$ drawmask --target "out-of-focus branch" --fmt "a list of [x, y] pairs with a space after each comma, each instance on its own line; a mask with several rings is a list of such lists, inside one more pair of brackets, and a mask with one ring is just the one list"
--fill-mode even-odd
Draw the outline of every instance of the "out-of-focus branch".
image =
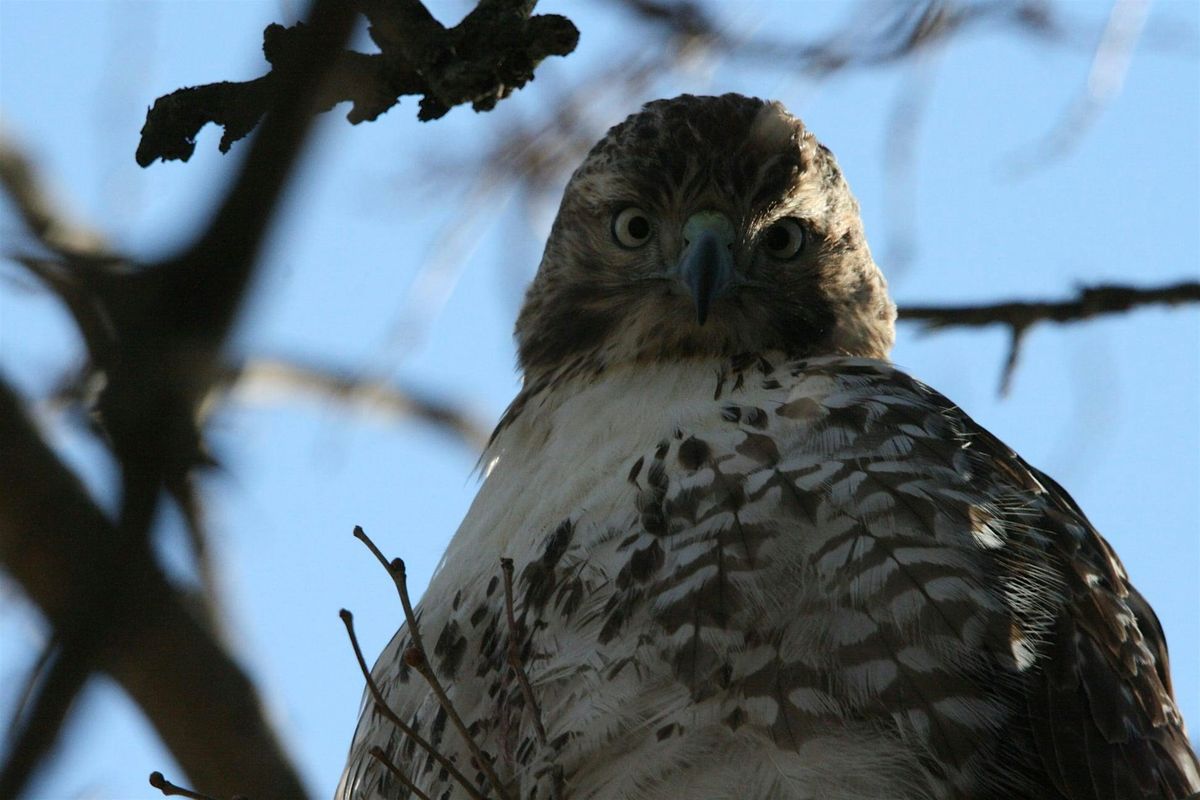
[[818, 77], [849, 69], [882, 66], [900, 61], [968, 29], [988, 25], [1009, 27], [1027, 34], [1048, 38], [1059, 35], [1059, 27], [1047, 3], [1037, 0], [997, 0], [968, 3], [939, 0], [897, 3], [887, 6], [860, 3], [848, 17], [853, 21], [827, 36], [809, 41], [730, 36], [710, 10], [711, 6], [692, 0], [615, 0], [636, 15], [678, 37], [701, 41], [727, 57], [769, 64], [785, 64]]
[[476, 452], [481, 452], [489, 437], [489, 429], [486, 423], [452, 402], [379, 381], [351, 371], [276, 359], [257, 358], [227, 367], [220, 384], [234, 392], [240, 399], [253, 399], [283, 393], [305, 392], [397, 419], [411, 419], [426, 424], [451, 435]]
[[1098, 44], [1084, 89], [1071, 105], [1055, 128], [1047, 134], [1041, 142], [1024, 150], [1013, 158], [1012, 171], [1018, 175], [1026, 174], [1070, 152], [1108, 104], [1120, 93], [1132, 61], [1134, 51], [1142, 34], [1149, 11], [1149, 0], [1115, 0], [1108, 22]]
[[[302, 392], [326, 398], [394, 419], [414, 419], [450, 434], [478, 453], [488, 443], [489, 425], [455, 402], [377, 380], [347, 369], [278, 358], [255, 358], [221, 367], [214, 389], [236, 392], [242, 399], [254, 400], [286, 393]], [[66, 217], [63, 202], [52, 196], [43, 177], [21, 149], [0, 132], [0, 184], [29, 233], [40, 244], [67, 257], [81, 258], [90, 263], [125, 264], [127, 260], [111, 250], [104, 235]], [[207, 546], [198, 501], [193, 493], [178, 498], [188, 517], [201, 573], [212, 571], [202, 555]], [[29, 258], [21, 261], [47, 283], [56, 286], [73, 285], [69, 267], [55, 261]], [[54, 405], [85, 401], [87, 373], [70, 376], [54, 395]]]
[[1008, 327], [1011, 333], [1011, 342], [1001, 381], [1001, 394], [1007, 393], [1025, 335], [1032, 326], [1041, 322], [1068, 323], [1082, 321], [1103, 315], [1126, 312], [1139, 307], [1151, 305], [1176, 305], [1200, 302], [1200, 282], [1182, 282], [1162, 287], [1144, 288], [1121, 285], [1101, 285], [1081, 288], [1074, 299], [1057, 302], [1027, 302], [1021, 301], [963, 306], [902, 306], [899, 310], [900, 321], [919, 323], [927, 332], [952, 327], [977, 327], [1000, 324]]
[[35, 167], [5, 131], [0, 130], [0, 183], [26, 228], [33, 236], [48, 248], [59, 253], [89, 253], [100, 258], [108, 254], [108, 245], [103, 234], [67, 217], [62, 204], [52, 197]]
[[[19, 258], [15, 259], [48, 285], [71, 308], [77, 324], [88, 326], [81, 331], [92, 348], [98, 347], [111, 332], [105, 327], [106, 314], [96, 313], [95, 300], [83, 288], [84, 281], [73, 270], [89, 270], [99, 272], [120, 271], [130, 260], [112, 249], [103, 233], [69, 217], [66, 212], [66, 204], [52, 193], [45, 178], [12, 138], [0, 132], [0, 185], [31, 238], [43, 248], [57, 255], [57, 259]], [[180, 480], [171, 489], [185, 520], [188, 537], [204, 591], [201, 600], [213, 622], [218, 621], [219, 594], [216, 574], [208, 554], [208, 536], [201, 504], [193, 480]], [[77, 402], [90, 406], [89, 387], [94, 370], [88, 369], [73, 375], [55, 394], [55, 402]], [[32, 671], [31, 680], [36, 684], [41, 669]]]
[[[470, 103], [476, 111], [485, 111], [532, 79], [535, 68], [549, 55], [565, 56], [574, 50], [579, 32], [567, 18], [556, 15], [531, 15], [535, 3], [528, 0], [483, 0], [456, 27], [445, 29], [418, 0], [355, 0], [355, 4], [370, 22], [370, 33], [381, 52], [374, 54], [343, 51], [314, 99], [314, 110], [327, 111], [338, 102], [349, 101], [353, 104], [347, 118], [352, 124], [377, 118], [406, 95], [422, 95], [418, 117], [422, 120], [438, 119], [456, 105]], [[310, 59], [314, 45], [311, 31], [302, 23], [288, 28], [274, 23], [264, 31], [264, 56], [273, 69], [265, 75], [247, 82], [223, 82], [184, 88], [159, 98], [148, 112], [136, 158], [145, 167], [157, 159], [186, 161], [194, 151], [196, 133], [210, 121], [225, 128], [220, 147], [222, 153], [253, 130], [276, 98], [288, 75]]]
[[107, 671], [141, 708], [193, 782], [220, 796], [243, 793], [260, 800], [304, 797], [305, 791], [266, 719], [251, 682], [206, 625], [196, 618], [155, 562], [149, 548], [116, 550], [117, 532], [74, 475], [46, 445], [23, 410], [21, 399], [0, 379], [0, 484], [0, 563], [56, 628], [69, 630], [92, 620], [91, 597], [111, 583], [125, 586], [105, 643], [88, 658], [88, 666]]
[[[236, 179], [203, 234], [174, 258], [140, 267], [90, 254], [65, 254], [60, 262], [31, 258], [19, 259], [61, 297], [86, 340], [90, 373], [103, 384], [94, 407], [122, 474], [119, 515], [94, 537], [104, 540], [94, 559], [84, 559], [87, 580], [70, 580], [72, 614], [51, 616], [63, 655], [51, 660], [22, 727], [13, 738], [0, 777], [0, 796], [17, 796], [58, 733], [72, 699], [93, 669], [104, 667], [110, 648], [126, 648], [145, 664], [190, 677], [189, 690], [211, 677], [192, 640], [174, 649], [153, 615], [175, 595], [159, 572], [149, 535], [165, 489], [188, 513], [193, 470], [206, 462], [199, 407], [217, 376], [223, 346], [253, 276], [264, 235], [311, 125], [310, 101], [327, 69], [350, 35], [353, 15], [341, 0], [314, 0], [309, 20], [310, 57], [296, 63], [279, 79], [278, 93]], [[264, 727], [256, 702], [237, 706], [209, 695], [210, 708], [200, 710], [185, 692], [146, 692], [142, 686], [125, 685], [149, 717], [174, 717], [173, 728], [159, 732], [183, 764], [182, 750], [203, 746], [206, 737], [244, 744], [242, 731]], [[222, 787], [221, 793], [247, 792], [255, 750], [252, 746], [231, 761], [212, 760], [200, 768], [203, 774], [220, 771], [209, 788]], [[260, 796], [296, 796], [303, 789], [276, 745], [282, 783], [263, 785]], [[222, 687], [255, 701], [254, 687], [239, 673], [225, 676], [242, 685]], [[15, 396], [10, 398], [8, 417], [20, 413]], [[66, 546], [57, 556], [70, 560], [77, 556]], [[153, 638], [145, 638], [147, 614]], [[185, 621], [167, 620], [174, 629]], [[164, 697], [175, 704], [164, 709]]]

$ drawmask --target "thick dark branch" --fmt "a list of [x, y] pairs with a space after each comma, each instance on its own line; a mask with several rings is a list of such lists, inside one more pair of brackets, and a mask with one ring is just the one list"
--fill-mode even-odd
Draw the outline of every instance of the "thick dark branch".
[[[219, 150], [227, 153], [234, 143], [249, 134], [279, 98], [281, 66], [271, 61], [277, 70], [246, 82], [223, 82], [183, 88], [157, 99], [147, 114], [136, 156], [139, 166], [150, 166], [156, 159], [187, 161], [194, 152], [196, 135], [210, 121], [223, 127]], [[403, 94], [418, 94], [426, 89], [418, 73], [408, 70], [389, 70], [382, 56], [347, 51], [341, 53], [330, 74], [313, 98], [312, 112], [323, 112], [331, 109], [338, 103], [348, 101], [353, 105], [346, 117], [352, 124], [374, 120], [393, 106]], [[311, 45], [303, 22], [289, 28], [273, 24], [264, 31], [264, 52], [273, 53], [286, 65], [288, 56], [278, 54], [278, 49], [301, 56]]]
[[[579, 32], [567, 18], [556, 15], [530, 16], [534, 3], [527, 0], [483, 0], [459, 25], [447, 30], [416, 0], [357, 0], [357, 5], [370, 22], [370, 33], [381, 51], [375, 55], [343, 50], [327, 80], [314, 92], [311, 112], [324, 111], [345, 100], [353, 104], [347, 118], [352, 123], [375, 119], [406, 95], [422, 95], [419, 118], [428, 121], [442, 116], [455, 106], [468, 103], [477, 111], [485, 111], [532, 79], [535, 69], [547, 56], [565, 56], [574, 50]], [[273, 24], [264, 31], [264, 55], [273, 68], [265, 75], [247, 82], [223, 82], [181, 89], [158, 99], [148, 113], [137, 152], [137, 163], [146, 167], [158, 158], [187, 160], [194, 151], [196, 134], [210, 121], [223, 126], [222, 152], [252, 131], [272, 104], [288, 75], [310, 60], [315, 46], [310, 30], [302, 23], [288, 28]]]
[[[227, 794], [256, 785], [258, 798], [295, 796], [303, 791], [261, 717], [253, 687], [184, 605], [158, 568], [149, 534], [164, 487], [189, 511], [191, 468], [205, 461], [198, 408], [216, 375], [221, 350], [251, 279], [265, 232], [311, 123], [308, 101], [328, 65], [350, 35], [352, 14], [340, 0], [317, 0], [311, 9], [311, 56], [280, 77], [280, 91], [238, 177], [203, 234], [175, 258], [139, 269], [92, 255], [69, 254], [56, 270], [31, 258], [22, 261], [62, 297], [84, 336], [92, 371], [106, 380], [95, 407], [121, 471], [121, 507], [115, 523], [93, 509], [87, 524], [61, 524], [62, 537], [38, 539], [50, 564], [23, 564], [24, 553], [4, 541], [3, 561], [50, 618], [63, 648], [12, 747], [0, 778], [0, 796], [15, 796], [57, 733], [71, 700], [93, 669], [108, 669], [159, 728], [160, 735], [198, 784]], [[3, 414], [15, 447], [2, 449], [36, 460], [43, 445], [34, 433], [26, 434], [17, 397], [7, 394]], [[18, 505], [6, 509], [19, 519], [2, 532], [12, 539], [48, 527], [29, 515], [35, 510]], [[59, 581], [69, 588], [66, 604], [51, 612], [33, 582]], [[152, 681], [110, 668], [132, 657], [162, 677]], [[56, 483], [47, 477], [34, 495], [55, 510], [64, 501], [50, 492]], [[65, 477], [56, 488], [89, 499]], [[40, 455], [47, 472], [62, 468], [52, 454]], [[272, 780], [264, 781], [256, 762], [265, 757]], [[160, 684], [178, 674], [185, 681], [166, 690]], [[6, 493], [22, 494], [16, 479], [6, 482]], [[89, 558], [80, 556], [84, 538], [94, 549]], [[200, 686], [232, 692], [232, 703], [219, 692], [197, 690]], [[36, 219], [25, 213], [26, 223], [40, 237]], [[22, 463], [21, 481], [32, 474]]]
[[140, 707], [193, 782], [220, 796], [241, 792], [260, 800], [304, 797], [305, 791], [266, 720], [253, 685], [208, 628], [197, 619], [161, 571], [147, 547], [115, 553], [116, 532], [112, 523], [96, 506], [74, 474], [47, 447], [24, 412], [19, 398], [0, 380], [0, 486], [0, 564], [57, 629], [72, 629], [86, 619], [97, 585], [125, 587], [104, 645], [93, 653], [91, 665], [109, 673]]
[[71, 647], [55, 646], [22, 717], [11, 731], [12, 747], [6, 758], [0, 777], [0, 797], [17, 797], [53, 745], [73, 703], [89, 677], [91, 670], [89, 655], [73, 642]]

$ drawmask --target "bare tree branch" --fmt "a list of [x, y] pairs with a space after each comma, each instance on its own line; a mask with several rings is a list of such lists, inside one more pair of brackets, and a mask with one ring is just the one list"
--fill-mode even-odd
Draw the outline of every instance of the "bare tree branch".
[[[438, 119], [455, 106], [469, 102], [476, 111], [485, 111], [532, 79], [537, 65], [549, 55], [565, 56], [574, 50], [579, 32], [567, 18], [556, 15], [530, 16], [535, 3], [529, 0], [483, 0], [456, 26], [447, 30], [416, 0], [354, 0], [370, 23], [370, 33], [381, 52], [372, 55], [349, 51], [340, 53], [330, 76], [315, 97], [314, 109], [325, 112], [341, 101], [354, 103], [347, 117], [352, 124], [377, 118], [405, 95], [423, 95], [418, 116], [422, 120]], [[264, 30], [264, 55], [273, 70], [247, 83], [223, 82], [181, 89], [159, 98], [148, 112], [136, 158], [143, 167], [158, 159], [187, 161], [194, 151], [196, 135], [207, 122], [215, 122], [225, 129], [219, 148], [224, 152], [254, 129], [278, 95], [289, 74], [310, 60], [314, 45], [312, 33], [302, 22], [289, 28], [274, 24]]]
[[1104, 315], [1127, 312], [1133, 309], [1150, 305], [1177, 305], [1200, 302], [1200, 282], [1182, 282], [1162, 287], [1142, 288], [1120, 285], [1100, 285], [1081, 288], [1075, 299], [1057, 302], [1018, 301], [968, 306], [902, 306], [897, 315], [902, 322], [918, 322], [926, 332], [953, 327], [977, 327], [1000, 324], [1009, 328], [1011, 333], [1010, 347], [1002, 373], [1000, 392], [1004, 394], [1008, 392], [1026, 331], [1039, 322], [1073, 323]]
[[[346, 369], [275, 358], [254, 358], [221, 367], [214, 388], [254, 399], [276, 392], [306, 392], [398, 419], [411, 418], [447, 432], [478, 453], [487, 443], [490, 426], [453, 402], [387, 383]], [[103, 234], [67, 217], [63, 203], [52, 196], [42, 175], [9, 136], [0, 135], [0, 184], [32, 237], [41, 245], [65, 258], [67, 262], [29, 257], [16, 259], [66, 302], [76, 306], [76, 319], [90, 323], [84, 337], [95, 341], [105, 336], [102, 324], [90, 324], [95, 319], [94, 300], [88, 297], [72, 271], [82, 269], [122, 269], [129, 259], [111, 250]], [[178, 496], [189, 523], [189, 536], [205, 586], [215, 587], [199, 501], [191, 490]], [[87, 401], [89, 374], [86, 370], [63, 381], [53, 397], [56, 404]]]
[[513, 561], [509, 558], [501, 558], [501, 566], [505, 596], [505, 611], [509, 637], [508, 646], [508, 662], [515, 675], [527, 706], [532, 716], [539, 743], [544, 746], [548, 743], [539, 705], [534, 694], [520, 654], [520, 641], [524, 638], [519, 635], [519, 627], [514, 614], [513, 587]]
[[1071, 323], [1109, 314], [1125, 312], [1138, 307], [1150, 305], [1175, 305], [1200, 302], [1200, 282], [1187, 281], [1160, 287], [1146, 288], [1107, 284], [1081, 288], [1074, 299], [1056, 302], [1022, 301], [960, 306], [902, 306], [899, 311], [900, 321], [920, 323], [925, 330], [939, 330], [947, 327], [980, 326], [1002, 324], [1012, 327], [1028, 327], [1039, 322]]
[[355, 632], [352, 613], [343, 608], [339, 614], [346, 628], [354, 654], [376, 709], [404, 735], [411, 739], [446, 770], [473, 800], [485, 800], [474, 784], [443, 754], [403, 720], [391, 709], [374, 679], [366, 662]]
[[226, 367], [220, 383], [243, 399], [254, 399], [280, 392], [304, 392], [398, 419], [410, 419], [427, 424], [456, 438], [475, 452], [481, 452], [490, 435], [490, 427], [457, 404], [375, 379], [352, 371], [289, 360], [266, 358], [254, 358]]
[[615, 0], [645, 20], [681, 38], [700, 42], [728, 57], [769, 64], [786, 64], [818, 78], [849, 69], [886, 66], [913, 56], [928, 47], [973, 28], [989, 25], [1005, 27], [1046, 40], [1058, 37], [1062, 31], [1048, 4], [1039, 0], [990, 0], [968, 3], [945, 0], [924, 0], [886, 5], [860, 3], [848, 17], [850, 21], [830, 35], [808, 41], [782, 40], [760, 37], [731, 37], [710, 9], [719, 5], [709, 5], [691, 0]]
[[147, 546], [117, 551], [117, 531], [76, 478], [43, 441], [23, 410], [21, 400], [0, 380], [0, 483], [0, 564], [56, 628], [68, 630], [89, 622], [97, 586], [125, 586], [111, 623], [105, 626], [107, 637], [88, 664], [108, 672], [140, 707], [193, 782], [219, 794], [245, 793], [258, 799], [304, 797], [305, 791], [265, 717], [252, 683], [165, 577]]
[[1067, 154], [1076, 146], [1107, 105], [1120, 93], [1132, 61], [1133, 53], [1142, 34], [1149, 11], [1149, 0], [1115, 0], [1105, 29], [1099, 40], [1085, 87], [1073, 102], [1060, 121], [1039, 143], [1027, 148], [1012, 158], [1012, 170], [1017, 175], [1023, 175]]
[[[84, 336], [92, 373], [104, 379], [95, 409], [121, 472], [121, 502], [116, 522], [104, 521], [103, 548], [86, 561], [86, 575], [71, 584], [72, 614], [50, 615], [62, 648], [31, 704], [26, 721], [12, 741], [0, 777], [0, 796], [17, 796], [59, 733], [72, 701], [93, 669], [103, 667], [108, 649], [133, 644], [129, 651], [148, 664], [171, 653], [165, 641], [127, 643], [148, 603], [153, 614], [155, 590], [178, 603], [176, 594], [160, 575], [150, 542], [151, 527], [165, 489], [188, 513], [192, 468], [206, 462], [198, 409], [215, 376], [220, 351], [248, 287], [267, 226], [312, 122], [307, 103], [328, 64], [350, 34], [352, 15], [339, 0], [315, 0], [311, 11], [311, 57], [290, 70], [238, 177], [205, 232], [177, 257], [136, 270], [109, 257], [73, 254], [59, 264], [28, 258], [20, 260], [61, 296]], [[212, 705], [223, 714], [238, 710], [246, 717], [210, 719], [218, 735], [232, 742], [243, 738], [241, 726], [256, 732], [262, 721], [255, 702], [239, 709], [217, 700]], [[280, 782], [259, 792], [260, 798], [302, 794], [297, 778], [276, 746], [266, 758], [276, 757]], [[249, 767], [243, 754], [229, 762], [211, 761], [200, 770], [221, 769], [215, 787], [259, 782], [236, 771], [235, 767]], [[5, 423], [15, 425], [13, 437], [31, 453], [41, 441], [22, 435], [19, 404], [10, 393]], [[194, 726], [205, 716], [187, 695], [172, 693], [177, 719]], [[126, 687], [151, 718], [163, 695], [148, 697]], [[48, 216], [24, 214], [27, 226], [35, 227]], [[255, 699], [249, 683], [228, 689]], [[208, 671], [200, 661], [175, 668]], [[168, 731], [159, 728], [165, 742], [173, 743]], [[35, 590], [22, 580], [27, 592], [37, 600]], [[59, 555], [69, 560], [74, 554], [66, 548]], [[145, 584], [156, 576], [162, 586]], [[181, 748], [195, 746], [175, 738]]]
[[180, 796], [194, 800], [215, 800], [217, 799], [209, 795], [197, 792], [174, 784], [166, 779], [161, 772], [156, 771], [149, 774], [149, 782], [151, 786], [157, 789], [165, 796]]
[[106, 238], [99, 232], [68, 218], [62, 203], [52, 196], [43, 178], [7, 132], [0, 130], [0, 184], [12, 202], [14, 208], [29, 232], [46, 247], [57, 253], [88, 253], [98, 257], [110, 254]]
[[374, 746], [367, 753], [381, 763], [406, 789], [420, 800], [432, 800], [428, 794], [423, 791], [418, 787], [391, 761], [380, 747]]
[[0, 773], [0, 797], [16, 797], [52, 747], [72, 704], [90, 675], [91, 670], [89, 654], [76, 637], [64, 644], [56, 643], [45, 664], [43, 674], [26, 706], [26, 712], [11, 732], [9, 754]]
[[418, 672], [426, 680], [438, 703], [460, 735], [489, 784], [502, 800], [510, 800], [510, 795], [494, 769], [492, 757], [483, 751], [458, 712], [437, 675], [423, 642], [417, 617], [412, 604], [407, 585], [406, 567], [403, 559], [395, 558], [389, 561], [360, 526], [354, 528], [354, 536], [364, 543], [392, 578], [400, 598], [405, 619], [405, 629], [412, 643], [402, 656], [404, 663]]

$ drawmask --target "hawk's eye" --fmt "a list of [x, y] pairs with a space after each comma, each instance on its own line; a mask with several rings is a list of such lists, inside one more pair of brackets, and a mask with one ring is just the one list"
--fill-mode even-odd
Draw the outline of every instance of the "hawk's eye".
[[786, 218], [776, 222], [769, 227], [762, 238], [763, 244], [769, 254], [775, 258], [786, 259], [793, 257], [803, 248], [805, 237], [804, 228], [798, 219]]
[[617, 242], [625, 248], [637, 248], [649, 241], [652, 231], [652, 224], [646, 212], [636, 207], [627, 207], [616, 214], [612, 223], [612, 233]]

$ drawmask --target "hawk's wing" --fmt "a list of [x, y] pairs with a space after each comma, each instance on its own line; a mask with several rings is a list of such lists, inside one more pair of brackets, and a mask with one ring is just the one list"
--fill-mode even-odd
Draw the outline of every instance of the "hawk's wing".
[[1027, 714], [1045, 773], [1062, 796], [1074, 800], [1138, 798], [1189, 798], [1200, 789], [1200, 766], [1190, 746], [1172, 692], [1165, 636], [1154, 610], [1131, 584], [1118, 557], [1062, 487], [1039, 471], [1032, 469], [989, 435], [997, 451], [1024, 468], [1044, 487], [1048, 507], [1045, 518], [1056, 530], [1081, 534], [1057, 536], [1054, 542], [1062, 569], [1065, 601], [1046, 646], [1044, 661], [1026, 686]]
[[[822, 586], [832, 614], [866, 612], [861, 636], [830, 656], [830, 675], [783, 664], [776, 669], [782, 715], [796, 713], [799, 727], [813, 710], [785, 698], [799, 688], [802, 701], [819, 691], [849, 717], [889, 712], [901, 737], [920, 739], [929, 756], [924, 768], [974, 797], [998, 795], [1079, 800], [1183, 799], [1200, 789], [1200, 771], [1172, 697], [1164, 637], [1151, 608], [1132, 586], [1118, 558], [1067, 493], [932, 389], [878, 362], [819, 359], [775, 369], [765, 363], [754, 378], [770, 389], [783, 383], [782, 403], [744, 406], [734, 391], [724, 412], [746, 438], [734, 448], [741, 455], [757, 453], [758, 465], [742, 465], [746, 495], [730, 502], [753, 513], [755, 504], [774, 503], [774, 514], [760, 512], [758, 526], [820, 539], [794, 553]], [[806, 598], [790, 611], [807, 626]], [[722, 476], [721, 456], [716, 453], [704, 467]], [[874, 682], [852, 677], [864, 670], [877, 676]]]

